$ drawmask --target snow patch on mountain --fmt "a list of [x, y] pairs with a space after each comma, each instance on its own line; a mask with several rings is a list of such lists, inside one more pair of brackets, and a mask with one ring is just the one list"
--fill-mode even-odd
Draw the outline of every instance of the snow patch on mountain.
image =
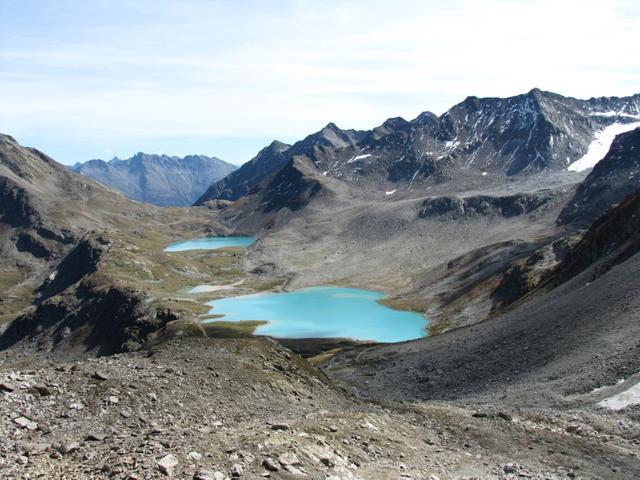
[[607, 153], [616, 135], [630, 131], [640, 126], [640, 122], [634, 122], [625, 124], [616, 123], [608, 126], [596, 133], [595, 139], [591, 143], [586, 154], [576, 161], [569, 165], [568, 170], [578, 172], [594, 167]]
[[635, 385], [617, 394], [607, 398], [598, 403], [599, 407], [607, 408], [611, 410], [618, 411], [623, 409], [628, 406], [636, 405], [640, 404], [640, 383], [636, 383]]
[[362, 154], [364, 155], [360, 155], [352, 157], [351, 159], [347, 161], [347, 163], [351, 163], [356, 161], [371, 157], [373, 155], [371, 154]]
[[640, 119], [640, 115], [633, 114], [629, 114], [621, 111], [620, 112], [612, 111], [609, 111], [605, 112], [593, 112], [589, 115], [593, 116], [614, 117], [623, 117], [627, 118]]

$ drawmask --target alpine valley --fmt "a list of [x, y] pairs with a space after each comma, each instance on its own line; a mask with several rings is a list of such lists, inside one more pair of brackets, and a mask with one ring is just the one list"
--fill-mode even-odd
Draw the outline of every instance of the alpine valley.
[[[512, 98], [467, 98], [439, 116], [426, 111], [411, 121], [395, 117], [368, 131], [344, 130], [332, 123], [292, 145], [274, 141], [238, 169], [215, 158], [136, 155], [129, 160], [91, 161], [70, 169], [5, 134], [0, 137], [0, 473], [3, 478], [134, 479], [171, 477], [187, 479], [265, 478], [283, 479], [640, 478], [640, 96], [577, 99], [535, 89]], [[225, 321], [214, 307], [230, 297], [266, 300], [308, 287], [326, 287], [306, 290], [315, 295], [334, 288], [355, 305], [362, 289], [383, 293], [382, 305], [424, 316], [426, 331], [411, 341], [381, 343], [351, 338], [276, 338], [258, 335], [268, 318]], [[244, 237], [243, 246], [167, 252], [169, 244], [203, 237]], [[324, 299], [308, 307], [325, 311]]]

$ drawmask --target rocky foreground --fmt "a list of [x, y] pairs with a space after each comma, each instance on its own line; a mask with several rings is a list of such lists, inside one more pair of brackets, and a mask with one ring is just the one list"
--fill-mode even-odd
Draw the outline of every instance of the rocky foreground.
[[635, 478], [640, 469], [638, 416], [608, 413], [583, 415], [578, 411], [554, 411], [517, 409], [487, 405], [468, 406], [429, 402], [405, 403], [362, 401], [331, 381], [322, 371], [269, 339], [216, 339], [179, 337], [147, 350], [104, 357], [67, 360], [26, 351], [21, 355], [3, 353], [0, 366], [0, 476], [5, 479], [50, 478], [81, 479], [139, 479], [172, 477], [181, 479], [270, 478], [428, 479], [461, 478]]

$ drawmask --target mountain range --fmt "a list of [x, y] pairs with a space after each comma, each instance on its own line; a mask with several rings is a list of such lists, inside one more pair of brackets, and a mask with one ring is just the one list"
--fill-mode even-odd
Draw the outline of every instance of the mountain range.
[[128, 198], [160, 206], [189, 206], [202, 195], [209, 185], [234, 171], [238, 167], [217, 158], [200, 155], [189, 155], [184, 157], [139, 153], [128, 159], [123, 160], [116, 158], [109, 161], [99, 160], [92, 160], [82, 163], [77, 163], [71, 168], [76, 172], [94, 179], [105, 185], [121, 192]]
[[197, 206], [213, 199], [237, 200], [272, 173], [283, 167], [295, 157], [305, 157], [321, 175], [372, 191], [384, 192], [423, 191], [430, 186], [453, 181], [468, 189], [488, 175], [510, 178], [538, 173], [563, 171], [586, 155], [597, 133], [614, 125], [632, 126], [640, 123], [640, 94], [622, 98], [606, 97], [581, 100], [535, 89], [528, 93], [508, 98], [485, 98], [469, 97], [440, 116], [427, 111], [410, 121], [393, 117], [370, 131], [343, 130], [331, 123], [319, 131], [290, 146], [276, 141], [259, 152], [257, 156], [234, 172], [211, 186], [197, 201]]

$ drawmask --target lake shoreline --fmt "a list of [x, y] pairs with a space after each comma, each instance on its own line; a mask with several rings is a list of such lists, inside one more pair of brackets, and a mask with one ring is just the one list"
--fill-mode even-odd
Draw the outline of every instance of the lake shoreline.
[[[198, 301], [202, 301], [202, 295], [221, 293], [223, 297], [211, 299], [202, 303], [210, 307], [209, 313], [200, 316], [200, 325], [215, 336], [225, 335], [238, 336], [268, 336], [280, 340], [333, 339], [329, 342], [380, 343], [393, 343], [427, 337], [429, 320], [420, 312], [393, 308], [384, 292], [344, 286], [320, 285], [294, 290], [287, 290], [291, 279], [286, 277], [284, 283], [277, 288], [261, 291], [251, 288], [242, 288], [243, 280], [229, 284], [215, 285], [200, 284], [187, 290], [187, 294], [201, 295]], [[255, 243], [256, 238], [235, 236], [221, 237], [210, 236], [175, 242], [165, 248], [165, 252], [185, 252], [195, 250], [222, 250], [233, 248], [244, 250]]]

